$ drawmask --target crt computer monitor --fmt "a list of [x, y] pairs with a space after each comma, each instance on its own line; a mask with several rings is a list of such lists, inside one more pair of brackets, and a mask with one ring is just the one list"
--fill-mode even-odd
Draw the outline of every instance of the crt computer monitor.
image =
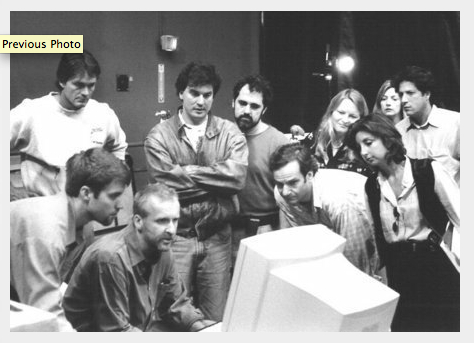
[[243, 332], [264, 331], [389, 331], [399, 295], [380, 282], [362, 272], [350, 263], [343, 255], [345, 239], [320, 224], [285, 229], [254, 236], [241, 241], [222, 324], [222, 331], [238, 331]]

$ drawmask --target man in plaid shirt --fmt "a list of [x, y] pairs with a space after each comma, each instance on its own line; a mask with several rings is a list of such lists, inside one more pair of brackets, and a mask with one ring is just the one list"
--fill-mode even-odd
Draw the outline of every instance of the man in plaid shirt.
[[365, 201], [365, 193], [364, 188], [366, 177], [355, 172], [333, 169], [323, 169], [318, 171], [316, 160], [311, 154], [309, 149], [298, 143], [292, 143], [282, 146], [273, 153], [270, 160], [270, 165], [276, 184], [274, 192], [276, 201], [280, 209], [280, 224], [282, 228], [316, 224], [323, 224], [346, 239], [344, 255], [351, 263], [364, 272], [372, 276], [376, 276], [379, 263], [378, 255], [376, 251], [373, 226]]

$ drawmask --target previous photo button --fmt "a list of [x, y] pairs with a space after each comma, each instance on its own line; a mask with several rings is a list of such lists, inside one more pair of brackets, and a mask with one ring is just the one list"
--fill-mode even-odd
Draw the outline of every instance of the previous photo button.
[[83, 35], [0, 35], [0, 39], [1, 43], [0, 48], [0, 53], [83, 53]]

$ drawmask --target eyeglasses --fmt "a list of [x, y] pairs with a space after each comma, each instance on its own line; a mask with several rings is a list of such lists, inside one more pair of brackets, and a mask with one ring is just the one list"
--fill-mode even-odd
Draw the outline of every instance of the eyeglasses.
[[395, 220], [392, 226], [392, 229], [395, 234], [398, 234], [399, 228], [399, 227], [398, 223], [400, 215], [396, 207], [393, 210], [393, 214], [395, 218]]

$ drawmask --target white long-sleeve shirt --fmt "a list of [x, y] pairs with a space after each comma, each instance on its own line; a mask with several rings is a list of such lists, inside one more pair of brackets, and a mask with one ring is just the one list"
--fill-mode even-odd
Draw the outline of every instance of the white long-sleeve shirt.
[[58, 168], [59, 172], [46, 168], [38, 163], [26, 160], [21, 163], [21, 174], [24, 185], [28, 192], [45, 195], [55, 194], [64, 189], [65, 181], [64, 168], [67, 160], [74, 154], [92, 147], [103, 147], [124, 161], [127, 146], [125, 134], [114, 111], [107, 104], [91, 99], [85, 107], [76, 111], [64, 109], [55, 98], [56, 93], [52, 92], [47, 95], [36, 99], [26, 99], [10, 112], [10, 151], [20, 151], [41, 160], [50, 165]]

